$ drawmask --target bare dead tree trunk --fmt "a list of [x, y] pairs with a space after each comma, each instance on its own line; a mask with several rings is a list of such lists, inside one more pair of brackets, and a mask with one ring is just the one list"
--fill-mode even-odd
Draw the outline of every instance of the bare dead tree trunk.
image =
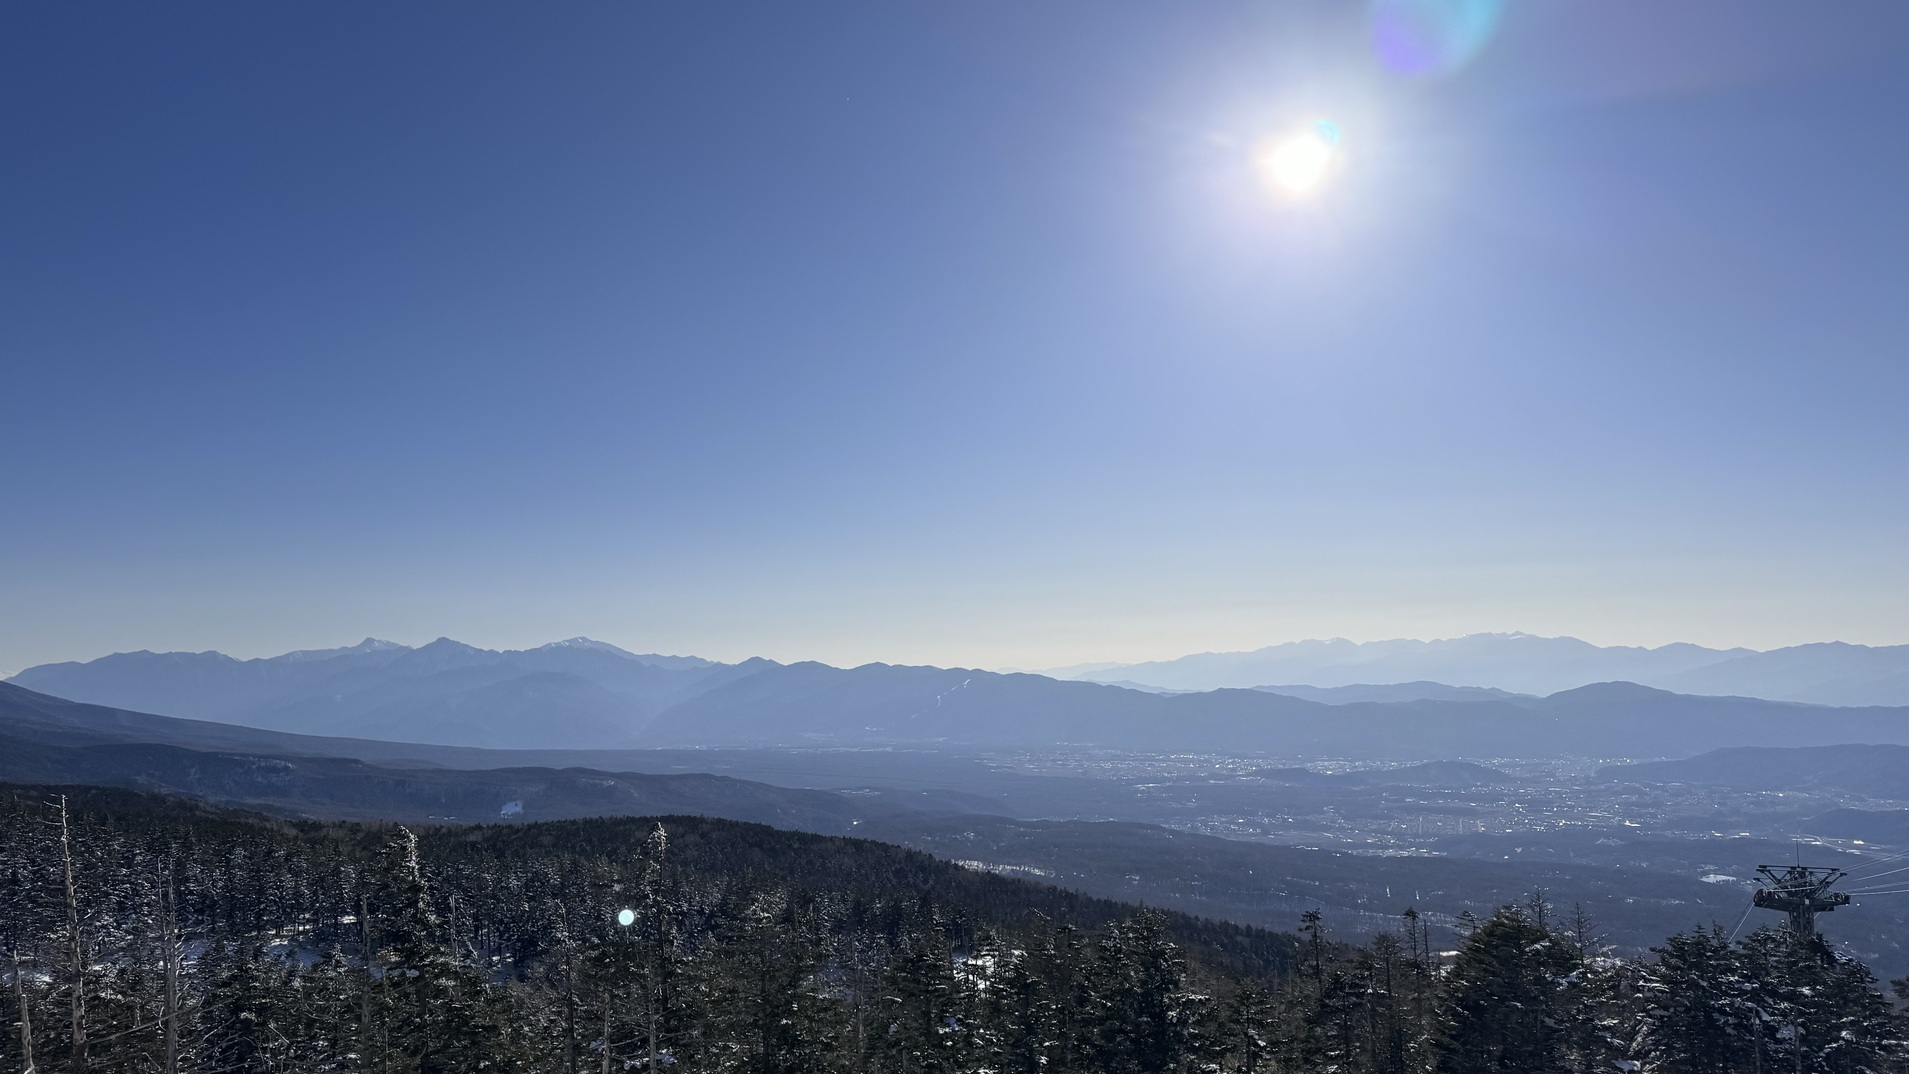
[[168, 871], [164, 893], [162, 916], [165, 950], [164, 969], [163, 1070], [164, 1074], [179, 1074], [179, 1022], [181, 1010], [180, 977], [182, 954], [176, 895], [172, 874]]
[[74, 1074], [87, 1074], [89, 1063], [86, 1030], [85, 995], [85, 955], [80, 930], [68, 810], [66, 797], [62, 795], [59, 800], [60, 841], [64, 872], [64, 892], [69, 933], [69, 955], [71, 1042], [71, 1068]]
[[576, 1023], [577, 1006], [576, 995], [576, 974], [577, 970], [574, 941], [566, 937], [565, 946], [564, 986], [565, 1074], [577, 1074], [576, 1034], [577, 1030]]
[[20, 958], [17, 945], [12, 945], [10, 951], [12, 970], [13, 992], [19, 1012], [19, 1030], [22, 1059], [22, 1074], [37, 1074], [34, 1058], [30, 1012], [24, 987]]
[[359, 921], [361, 928], [365, 977], [360, 997], [360, 1069], [369, 1074], [375, 1069], [372, 1060], [373, 1048], [372, 992], [374, 985], [372, 977], [375, 954], [367, 899], [361, 895]]
[[648, 1062], [647, 1071], [654, 1072], [660, 1069], [660, 1052], [658, 1038], [661, 1002], [656, 992], [658, 986], [653, 982], [650, 989], [650, 999], [647, 1015], [647, 1028]]
[[603, 990], [602, 1043], [602, 1061], [601, 1066], [602, 1074], [611, 1074], [612, 1066], [611, 1024], [612, 994], [607, 984]]
[[659, 1035], [667, 981], [665, 976], [668, 952], [667, 909], [660, 895], [661, 869], [667, 846], [667, 835], [662, 823], [657, 823], [647, 840], [645, 874], [646, 929], [649, 933], [649, 963], [644, 990], [647, 999], [646, 1026], [648, 1074], [653, 1074], [660, 1069]]

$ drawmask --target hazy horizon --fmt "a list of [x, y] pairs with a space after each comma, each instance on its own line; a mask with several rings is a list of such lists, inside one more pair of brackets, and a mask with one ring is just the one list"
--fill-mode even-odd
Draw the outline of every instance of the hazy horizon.
[[[698, 657], [724, 663], [736, 663], [752, 658], [765, 658], [784, 664], [813, 661], [847, 669], [871, 663], [981, 669], [1005, 673], [1065, 673], [1099, 665], [1118, 666], [1179, 659], [1186, 656], [1219, 653], [1246, 653], [1268, 648], [1312, 642], [1348, 641], [1360, 645], [1399, 641], [1429, 643], [1478, 636], [1531, 636], [1545, 638], [1570, 638], [1604, 648], [1630, 648], [1653, 649], [1676, 644], [1693, 644], [1714, 650], [1748, 649], [1762, 651], [1790, 646], [1759, 647], [1712, 644], [1687, 639], [1649, 644], [1601, 641], [1570, 634], [1540, 635], [1530, 631], [1500, 630], [1443, 636], [1346, 638], [1340, 635], [1297, 638], [1224, 648], [1155, 654], [1123, 659], [1090, 660], [1048, 665], [987, 664], [958, 660], [907, 660], [874, 658], [863, 660], [839, 661], [813, 656], [782, 656], [759, 652], [721, 656], [681, 647], [635, 645], [596, 635], [573, 634], [558, 638], [490, 644], [454, 633], [439, 633], [427, 637], [401, 638], [375, 633], [360, 634], [353, 640], [297, 645], [288, 648], [203, 646], [197, 647], [147, 645], [88, 654], [68, 656], [36, 663], [84, 662], [122, 652], [216, 652], [241, 660], [269, 658], [295, 652], [345, 649], [373, 639], [415, 648], [445, 638], [480, 649], [498, 651], [527, 650], [579, 639], [603, 642], [634, 654]], [[1791, 645], [1833, 643], [1881, 647], [1902, 643], [1867, 643], [1838, 638], [1820, 638]], [[10, 667], [0, 663], [0, 679], [8, 678], [33, 665]]]

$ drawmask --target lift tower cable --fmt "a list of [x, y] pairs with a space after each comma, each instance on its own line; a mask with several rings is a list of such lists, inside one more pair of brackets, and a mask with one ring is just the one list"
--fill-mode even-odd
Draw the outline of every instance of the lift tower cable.
[[1816, 936], [1815, 915], [1850, 903], [1851, 895], [1830, 889], [1846, 875], [1843, 869], [1797, 865], [1783, 867], [1759, 866], [1760, 886], [1753, 896], [1753, 906], [1785, 912], [1789, 918], [1789, 928], [1798, 938]]

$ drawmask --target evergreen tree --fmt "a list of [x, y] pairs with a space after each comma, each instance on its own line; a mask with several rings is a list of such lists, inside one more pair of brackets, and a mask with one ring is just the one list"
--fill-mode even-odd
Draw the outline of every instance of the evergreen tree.
[[1045, 1009], [1045, 1025], [1051, 1036], [1047, 1051], [1057, 1071], [1072, 1071], [1083, 1069], [1091, 1054], [1094, 1029], [1094, 1006], [1088, 969], [1087, 946], [1079, 930], [1069, 924], [1057, 924], [1047, 930], [1040, 947], [1029, 952], [1030, 972], [1044, 982], [1049, 999]]
[[685, 988], [685, 956], [680, 920], [686, 898], [668, 870], [668, 837], [665, 829], [659, 822], [646, 840], [640, 884], [640, 896], [630, 927], [635, 948], [637, 976], [635, 983], [637, 1028], [641, 1036], [642, 1070], [653, 1072], [674, 1061], [674, 1048], [694, 1016]]
[[257, 941], [220, 940], [200, 958], [199, 971], [204, 981], [204, 996], [199, 1014], [203, 1038], [194, 1058], [202, 1068], [244, 1074], [260, 1074], [289, 1069], [296, 1011], [286, 963], [269, 955]]
[[820, 962], [821, 938], [783, 893], [763, 893], [750, 898], [717, 937], [709, 958], [703, 962], [701, 987], [707, 1003], [697, 1069], [754, 1074], [812, 1074], [835, 1067], [838, 1038], [831, 1027], [832, 1002], [816, 991], [812, 977]]
[[1750, 998], [1751, 983], [1742, 978], [1740, 960], [1718, 925], [1669, 938], [1662, 947], [1652, 949], [1658, 961], [1645, 976], [1646, 1008], [1639, 1051], [1648, 1058], [1652, 1069], [1671, 1074], [1722, 1074], [1755, 1068], [1759, 1028]]
[[1109, 1074], [1154, 1074], [1177, 1069], [1182, 1059], [1203, 1051], [1207, 1046], [1203, 1014], [1204, 997], [1194, 997], [1183, 988], [1184, 962], [1177, 947], [1165, 938], [1164, 921], [1157, 913], [1145, 912], [1110, 928], [1097, 945], [1091, 980], [1093, 1032], [1091, 1068]]
[[1465, 940], [1447, 977], [1434, 1047], [1437, 1070], [1450, 1074], [1547, 1074], [1564, 1070], [1564, 1025], [1573, 1012], [1567, 1009], [1566, 985], [1580, 966], [1580, 956], [1569, 939], [1555, 935], [1532, 920], [1524, 908], [1506, 906], [1496, 912]]
[[965, 997], [955, 971], [952, 948], [941, 921], [931, 914], [910, 919], [891, 954], [879, 985], [881, 997], [872, 1059], [873, 1069], [894, 1074], [951, 1074], [960, 1069], [966, 1053]]
[[421, 873], [417, 838], [408, 828], [398, 827], [386, 843], [377, 860], [371, 909], [380, 943], [374, 968], [382, 986], [380, 1049], [385, 1070], [408, 1074], [441, 1074], [496, 1069], [509, 1054], [501, 1027], [495, 1023], [482, 979], [453, 959]]
[[363, 1037], [361, 996], [371, 981], [365, 969], [352, 963], [341, 946], [334, 945], [323, 959], [315, 961], [298, 981], [302, 1000], [302, 1033], [309, 1042], [315, 1070], [337, 1071], [366, 1069], [358, 1050]]
[[1863, 965], [1836, 956], [1819, 937], [1798, 937], [1792, 932], [1764, 927], [1744, 939], [1736, 950], [1737, 977], [1745, 983], [1755, 1030], [1756, 1063], [1764, 1069], [1817, 1074], [1867, 1074], [1888, 1069], [1903, 1054], [1900, 1016], [1876, 988], [1873, 975]]
[[1408, 1071], [1415, 1043], [1410, 997], [1412, 966], [1398, 937], [1390, 933], [1382, 933], [1359, 955], [1360, 973], [1366, 988], [1363, 1034], [1368, 1049], [1364, 1067], [1375, 1074], [1404, 1074]]
[[1055, 1012], [1051, 984], [1040, 975], [1028, 950], [1014, 948], [991, 933], [985, 935], [974, 957], [976, 1026], [971, 1058], [976, 1066], [1005, 1074], [1039, 1074], [1054, 1067]]
[[1243, 1074], [1260, 1074], [1271, 1069], [1276, 1052], [1274, 1023], [1275, 1011], [1271, 998], [1263, 989], [1249, 982], [1240, 984], [1228, 1000], [1221, 1015], [1218, 1047], [1225, 1069]]

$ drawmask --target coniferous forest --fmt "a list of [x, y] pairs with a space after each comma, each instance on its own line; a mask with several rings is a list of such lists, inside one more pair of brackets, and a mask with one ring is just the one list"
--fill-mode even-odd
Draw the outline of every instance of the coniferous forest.
[[13, 787], [0, 794], [0, 943], [6, 986], [5, 1069], [32, 1072], [356, 1072], [398, 1074], [477, 1071], [998, 1072], [1346, 1072], [1873, 1072], [1906, 1070], [1903, 1017], [1866, 968], [1819, 943], [1763, 927], [1736, 941], [1714, 926], [1667, 938], [1647, 959], [1610, 958], [1584, 915], [1553, 909], [1540, 896], [1463, 925], [1455, 942], [1404, 908], [1396, 930], [1357, 946], [1334, 941], [1327, 918], [1308, 912], [1289, 935], [1156, 912], [960, 868], [899, 847], [691, 817], [428, 829], [286, 821], [169, 798], [90, 788]]

